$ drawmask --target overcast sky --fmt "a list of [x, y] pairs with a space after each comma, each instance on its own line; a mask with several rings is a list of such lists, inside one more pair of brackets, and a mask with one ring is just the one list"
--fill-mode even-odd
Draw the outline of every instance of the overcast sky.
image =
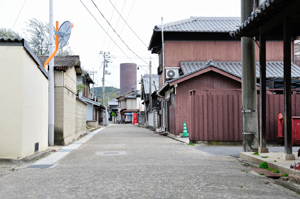
[[[112, 73], [106, 77], [106, 86], [120, 87], [119, 78], [120, 77], [119, 68], [120, 63], [130, 63], [134, 62], [138, 65], [148, 65], [151, 56], [152, 60], [153, 70], [155, 73], [158, 65], [157, 55], [153, 54], [147, 49], [152, 35], [154, 26], [161, 24], [161, 17], [164, 17], [164, 23], [172, 22], [189, 18], [192, 16], [225, 16], [240, 17], [240, 0], [93, 0], [53, 0], [54, 8], [54, 21], [58, 21], [61, 25], [66, 19], [74, 23], [69, 43], [72, 50], [75, 55], [79, 55], [83, 68], [90, 71], [97, 71], [95, 78], [96, 86], [102, 86], [102, 55], [98, 55], [100, 51], [110, 51], [110, 54], [114, 56], [113, 62], [108, 64], [107, 70]], [[0, 27], [13, 29], [24, 36], [24, 31], [27, 21], [32, 18], [36, 18], [44, 22], [49, 22], [49, 0], [0, 0]], [[118, 11], [127, 22], [135, 34], [131, 31], [113, 7], [113, 4]], [[143, 68], [138, 71], [138, 79], [147, 71], [148, 73], [148, 68]], [[120, 39], [109, 26], [106, 20], [110, 22], [111, 25], [120, 36]], [[111, 36], [117, 44], [117, 46], [110, 38]], [[126, 44], [126, 46], [121, 40], [122, 39]], [[110, 37], [105, 32], [106, 30]], [[86, 9], [83, 4], [88, 8]], [[103, 16], [99, 13], [102, 12]], [[131, 52], [128, 47], [132, 50]]]

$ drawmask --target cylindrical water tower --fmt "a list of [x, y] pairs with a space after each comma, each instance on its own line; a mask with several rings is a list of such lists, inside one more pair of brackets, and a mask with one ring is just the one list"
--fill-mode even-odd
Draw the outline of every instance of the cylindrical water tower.
[[120, 66], [120, 95], [122, 95], [132, 90], [132, 87], [135, 91], [137, 88], [137, 65], [134, 63], [121, 63]]

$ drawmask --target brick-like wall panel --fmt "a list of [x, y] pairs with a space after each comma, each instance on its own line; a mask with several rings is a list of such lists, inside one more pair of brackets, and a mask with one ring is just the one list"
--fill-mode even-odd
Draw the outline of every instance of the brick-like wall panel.
[[76, 132], [80, 132], [84, 131], [85, 133], [86, 129], [86, 104], [84, 104], [84, 103], [77, 99], [76, 102]]

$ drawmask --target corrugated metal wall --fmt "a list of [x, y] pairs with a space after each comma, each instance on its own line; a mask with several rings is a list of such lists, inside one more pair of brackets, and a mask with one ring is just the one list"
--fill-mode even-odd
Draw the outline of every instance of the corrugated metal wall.
[[[191, 119], [187, 121], [187, 129], [191, 140], [196, 141], [242, 141], [241, 116], [241, 94], [218, 95], [202, 94], [197, 95], [197, 94], [189, 96], [190, 105], [189, 110]], [[283, 95], [267, 95], [266, 100], [267, 100], [266, 117], [267, 125], [266, 123], [267, 141], [276, 141], [278, 130], [277, 118], [278, 114], [284, 112], [284, 100]], [[292, 116], [300, 116], [300, 95], [294, 94], [292, 96]], [[258, 103], [259, 101], [259, 94], [258, 96]], [[259, 109], [259, 102], [258, 104], [258, 111]]]
[[155, 128], [155, 130], [158, 126], [158, 117], [157, 110], [152, 110], [154, 111], [148, 112], [148, 118], [149, 126]]

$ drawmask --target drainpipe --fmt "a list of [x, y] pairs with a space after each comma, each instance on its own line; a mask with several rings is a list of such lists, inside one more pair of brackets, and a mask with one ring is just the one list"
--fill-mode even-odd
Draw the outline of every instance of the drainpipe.
[[[164, 58], [165, 50], [164, 45], [165, 45], [164, 41], [163, 22], [163, 17], [161, 17], [161, 27], [162, 31], [161, 29], [162, 45], [162, 59], [163, 75], [163, 86], [165, 82], [165, 65], [164, 61], [165, 62]], [[163, 115], [163, 123], [162, 127], [163, 129], [161, 130], [165, 130], [165, 101], [164, 97], [162, 102], [163, 106], [163, 109], [162, 107]]]

